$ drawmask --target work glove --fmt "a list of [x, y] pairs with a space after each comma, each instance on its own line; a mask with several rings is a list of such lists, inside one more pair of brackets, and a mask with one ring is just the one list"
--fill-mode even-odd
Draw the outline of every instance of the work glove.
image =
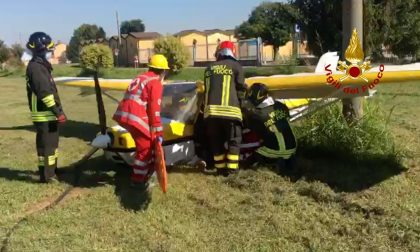
[[246, 115], [250, 113], [253, 112], [254, 109], [255, 111], [255, 106], [249, 101], [248, 100], [244, 100], [244, 101], [241, 105], [241, 111], [244, 116], [248, 116]]
[[63, 112], [62, 114], [60, 114], [57, 118], [58, 123], [65, 123], [67, 120], [66, 116]]

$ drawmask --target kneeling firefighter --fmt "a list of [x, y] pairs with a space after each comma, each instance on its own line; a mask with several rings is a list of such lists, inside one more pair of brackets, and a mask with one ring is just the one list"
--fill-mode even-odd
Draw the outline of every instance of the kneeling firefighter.
[[284, 104], [278, 101], [275, 101], [272, 97], [268, 95], [268, 89], [264, 84], [256, 83], [251, 86], [250, 90], [248, 90], [248, 99], [254, 107], [246, 107], [243, 109], [245, 121], [245, 126], [249, 128], [253, 132], [257, 133], [262, 140], [262, 144], [250, 158], [247, 163], [250, 165], [254, 165], [257, 163], [265, 163], [276, 164], [279, 169], [285, 167], [289, 160], [295, 155], [297, 144], [293, 131], [289, 124], [288, 120], [290, 116], [288, 107]]
[[119, 104], [118, 108], [113, 117], [116, 122], [127, 130], [131, 134], [135, 141], [136, 145], [136, 149], [135, 160], [132, 169], [131, 179], [132, 185], [142, 190], [147, 190], [148, 186], [148, 181], [154, 170], [154, 164], [152, 154], [153, 143], [157, 140], [162, 143], [163, 131], [160, 115], [163, 89], [162, 82], [169, 68], [167, 59], [162, 54], [154, 54], [151, 58], [148, 66], [149, 70], [135, 78], [128, 87], [123, 99]]
[[45, 183], [55, 179], [57, 165], [59, 136], [58, 129], [58, 123], [63, 123], [67, 120], [63, 111], [55, 83], [51, 75], [52, 67], [48, 60], [54, 47], [54, 44], [50, 36], [42, 32], [36, 32], [31, 35], [26, 45], [28, 49], [32, 52], [33, 57], [29, 63], [26, 70], [27, 88], [27, 94], [32, 120], [36, 128], [36, 143], [38, 158], [38, 165], [41, 182]]
[[[220, 175], [226, 176], [238, 170], [239, 166], [239, 154], [240, 150], [242, 121], [241, 102], [245, 97], [246, 91], [246, 86], [244, 83], [244, 75], [242, 67], [236, 59], [235, 52], [235, 45], [229, 41], [220, 42], [215, 54], [217, 61], [209, 65], [205, 71], [205, 91], [204, 114], [204, 121], [206, 129], [208, 142], [214, 159], [214, 165]], [[226, 141], [228, 144], [227, 151], [225, 145]]]

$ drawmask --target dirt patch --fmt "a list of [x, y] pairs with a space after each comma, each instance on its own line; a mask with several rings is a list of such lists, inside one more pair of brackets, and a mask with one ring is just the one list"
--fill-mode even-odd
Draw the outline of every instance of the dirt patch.
[[14, 224], [12, 228], [8, 231], [2, 243], [1, 252], [5, 252], [8, 251], [8, 246], [10, 238], [15, 231], [24, 223], [25, 223], [30, 216], [42, 211], [46, 211], [59, 205], [61, 205], [70, 200], [80, 198], [88, 193], [92, 190], [85, 188], [80, 188], [69, 186], [66, 190], [58, 195], [53, 195], [46, 198], [27, 207], [27, 209], [21, 214], [17, 216], [18, 221]]
[[65, 191], [59, 194], [52, 195], [45, 198], [40, 201], [35, 203], [31, 203], [22, 214], [18, 215], [19, 219], [47, 209], [56, 206], [61, 205], [68, 201], [72, 199], [76, 199], [80, 198], [85, 195], [89, 194], [91, 190], [87, 188], [80, 188], [74, 187], [70, 189], [69, 188]]
[[77, 188], [73, 188], [57, 205], [62, 205], [69, 201], [73, 199], [78, 199], [88, 195], [92, 192], [92, 190], [88, 188], [81, 188], [75, 187]]

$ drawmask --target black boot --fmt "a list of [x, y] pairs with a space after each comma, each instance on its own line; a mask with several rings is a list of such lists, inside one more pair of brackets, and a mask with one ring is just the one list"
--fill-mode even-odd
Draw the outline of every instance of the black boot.
[[237, 174], [239, 171], [239, 169], [235, 169], [221, 168], [222, 169], [217, 169], [217, 174], [220, 176], [228, 177], [228, 176]]
[[130, 188], [127, 193], [125, 201], [125, 206], [136, 211], [141, 210], [147, 210], [148, 207], [151, 201], [151, 193], [149, 185], [149, 182], [137, 182], [131, 181], [130, 186]]
[[273, 165], [275, 165], [275, 169], [277, 173], [277, 174], [281, 174], [286, 168], [286, 163], [285, 159], [281, 158], [279, 159], [278, 159], [276, 163]]
[[44, 174], [45, 182], [47, 183], [59, 181], [57, 179], [56, 172], [55, 174], [56, 167], [54, 166], [44, 167]]
[[217, 175], [227, 177], [229, 175], [228, 170], [229, 169], [223, 168], [218, 168], [217, 171]]
[[42, 183], [46, 183], [47, 181], [45, 175], [45, 167], [43, 166], [38, 166], [38, 170], [41, 184]]
[[286, 169], [291, 170], [295, 167], [296, 163], [296, 157], [297, 156], [293, 155], [288, 159], [286, 161]]

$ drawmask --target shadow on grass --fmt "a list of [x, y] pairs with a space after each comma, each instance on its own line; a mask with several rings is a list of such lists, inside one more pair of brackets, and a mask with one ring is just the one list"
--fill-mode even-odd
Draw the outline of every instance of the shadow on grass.
[[396, 158], [392, 156], [372, 155], [368, 155], [356, 157], [340, 157], [330, 156], [314, 152], [310, 154], [299, 154], [297, 162], [293, 170], [284, 170], [280, 171], [280, 175], [289, 177], [293, 181], [303, 179], [309, 182], [314, 181], [319, 181], [327, 184], [336, 192], [357, 192], [367, 189], [392, 177], [400, 174], [406, 170]]
[[13, 72], [2, 72], [4, 73], [0, 73], [0, 77], [7, 77], [13, 75]]
[[114, 191], [115, 195], [119, 198], [120, 203], [122, 207], [128, 210], [139, 211], [147, 209], [151, 199], [150, 193], [146, 191], [142, 191], [138, 189], [130, 187], [130, 169], [126, 168], [120, 168], [115, 177], [115, 187]]
[[[60, 137], [72, 138], [72, 137], [80, 139], [88, 142], [92, 140], [100, 130], [99, 125], [93, 123], [76, 121], [72, 120], [68, 120], [65, 124], [60, 125], [59, 130]], [[0, 130], [25, 130], [35, 132], [35, 126], [31, 125], [23, 125], [25, 126], [4, 127], [0, 127]]]
[[[121, 206], [126, 209], [136, 211], [145, 210], [150, 202], [150, 196], [149, 194], [130, 187], [130, 179], [129, 181], [130, 170], [126, 167], [115, 164], [107, 160], [103, 156], [99, 156], [90, 159], [85, 163], [81, 165], [76, 169], [72, 165], [58, 169], [57, 173], [60, 182], [73, 186], [81, 188], [94, 188], [109, 185], [115, 186], [114, 194], [119, 198]], [[19, 181], [31, 183], [39, 183], [39, 175], [37, 171], [31, 170], [20, 170], [0, 167], [0, 177], [10, 181]]]

